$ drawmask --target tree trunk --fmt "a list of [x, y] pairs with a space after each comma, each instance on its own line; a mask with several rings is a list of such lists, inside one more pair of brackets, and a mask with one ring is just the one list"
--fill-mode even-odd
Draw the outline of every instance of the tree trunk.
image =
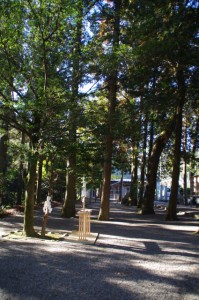
[[81, 77], [80, 63], [81, 55], [82, 34], [83, 8], [83, 1], [79, 7], [78, 18], [74, 40], [73, 55], [73, 60], [72, 83], [72, 88], [71, 107], [69, 119], [70, 128], [69, 129], [69, 136], [72, 147], [70, 150], [70, 154], [68, 158], [68, 168], [66, 176], [66, 182], [67, 182], [65, 195], [65, 199], [64, 204], [62, 210], [62, 216], [68, 218], [75, 216], [76, 193], [76, 182], [77, 178], [76, 173], [76, 158], [77, 152], [76, 143], [77, 139], [76, 135], [77, 127], [77, 111], [79, 92], [79, 85]]
[[112, 163], [111, 165], [112, 153], [112, 149], [113, 145], [112, 144], [113, 140], [112, 136], [107, 136], [106, 141], [106, 147], [104, 155], [103, 177], [103, 181], [101, 197], [101, 205], [100, 209], [99, 216], [98, 215], [99, 220], [109, 220], [109, 203], [110, 191], [111, 171]]
[[173, 220], [177, 220], [177, 201], [178, 191], [179, 183], [178, 185], [180, 170], [180, 166], [181, 154], [180, 156], [181, 148], [181, 143], [182, 123], [182, 111], [183, 110], [178, 107], [178, 114], [176, 120], [175, 139], [174, 158], [173, 164], [172, 179], [171, 191], [167, 214], [166, 219], [171, 221]]
[[[107, 79], [108, 87], [108, 95], [107, 97], [109, 101], [109, 113], [108, 126], [107, 135], [105, 139], [104, 161], [103, 170], [103, 180], [101, 200], [101, 205], [98, 218], [100, 220], [109, 220], [109, 211], [110, 185], [111, 177], [112, 161], [113, 139], [113, 135], [115, 119], [115, 110], [117, 102], [117, 93], [118, 67], [116, 62], [113, 67], [110, 75]], [[120, 0], [115, 0], [114, 3], [115, 16], [114, 20], [113, 37], [113, 57], [115, 61], [115, 53], [119, 45], [119, 41], [120, 19]]]
[[119, 202], [123, 201], [122, 200], [123, 194], [123, 183], [124, 171], [122, 170], [121, 178], [120, 182], [119, 197]]
[[133, 160], [132, 173], [131, 178], [130, 193], [131, 205], [137, 206], [138, 190], [138, 157], [138, 147], [139, 146], [135, 145], [133, 147]]
[[192, 143], [193, 146], [192, 147], [191, 155], [190, 168], [190, 199], [192, 199], [194, 195], [194, 181], [195, 169], [196, 163], [195, 158], [197, 146], [198, 140], [199, 124], [199, 118], [198, 118], [196, 123], [196, 127], [193, 134]]
[[149, 158], [148, 169], [146, 185], [142, 208], [142, 214], [154, 214], [154, 200], [156, 187], [157, 169], [158, 171], [159, 160], [162, 152], [172, 133], [174, 125], [174, 117], [169, 123], [166, 129], [156, 138], [152, 151], [151, 155]]
[[176, 118], [175, 135], [174, 156], [173, 166], [171, 191], [166, 220], [171, 220], [169, 221], [177, 220], [177, 201], [179, 182], [180, 169], [181, 151], [182, 126], [182, 113], [185, 100], [185, 82], [184, 75], [182, 70], [178, 70], [177, 73], [179, 99], [176, 111]]
[[[22, 197], [24, 189], [23, 172], [24, 174], [23, 157], [21, 154], [20, 156], [19, 168], [18, 173], [18, 178], [17, 195], [17, 204], [20, 205], [21, 205], [22, 201]], [[25, 141], [25, 134], [23, 131], [21, 134], [21, 145], [23, 148]]]
[[23, 234], [27, 236], [35, 236], [36, 234], [34, 228], [34, 213], [35, 193], [36, 174], [37, 166], [37, 160], [35, 156], [32, 156], [30, 162], [29, 172], [27, 178], [28, 176], [25, 187], [25, 202], [24, 221]]
[[146, 165], [146, 156], [147, 138], [147, 129], [148, 121], [147, 117], [145, 117], [144, 124], [144, 131], [143, 148], [142, 156], [141, 169], [140, 184], [140, 188], [139, 192], [138, 201], [137, 207], [140, 208], [142, 207], [143, 200], [144, 188], [145, 173]]
[[45, 215], [44, 213], [42, 225], [41, 236], [44, 237], [45, 237], [46, 232], [46, 228], [48, 217], [48, 213], [46, 213]]
[[184, 125], [184, 139], [183, 150], [184, 166], [184, 174], [183, 179], [184, 183], [183, 190], [183, 204], [186, 205], [187, 205], [187, 127], [186, 120], [185, 118]]
[[153, 148], [154, 136], [154, 122], [155, 121], [151, 120], [150, 132], [149, 145], [149, 152], [148, 157], [150, 158]]
[[74, 169], [75, 171], [76, 163], [76, 156], [74, 155], [69, 156], [68, 165], [66, 177], [66, 188], [65, 199], [64, 204], [62, 210], [62, 216], [66, 218], [74, 217], [75, 216], [75, 212], [76, 194], [76, 175]]

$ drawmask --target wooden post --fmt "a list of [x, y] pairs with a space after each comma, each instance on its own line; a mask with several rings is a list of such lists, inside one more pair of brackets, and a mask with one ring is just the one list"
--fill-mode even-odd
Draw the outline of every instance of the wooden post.
[[46, 226], [48, 218], [48, 214], [51, 213], [52, 209], [51, 204], [51, 197], [48, 193], [47, 200], [44, 202], [43, 211], [44, 212], [43, 221], [41, 235], [43, 237], [45, 237], [46, 230]]
[[79, 218], [79, 240], [86, 240], [87, 236], [91, 235], [90, 234], [90, 216], [91, 210], [82, 210], [78, 212]]
[[48, 218], [48, 213], [46, 214], [44, 214], [43, 219], [42, 227], [41, 236], [44, 237], [45, 237], [46, 230], [46, 226]]

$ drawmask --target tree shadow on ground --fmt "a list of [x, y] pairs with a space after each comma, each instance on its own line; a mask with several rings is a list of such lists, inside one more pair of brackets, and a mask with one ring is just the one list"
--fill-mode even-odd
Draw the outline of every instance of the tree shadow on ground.
[[[2, 244], [0, 260], [1, 274], [3, 274], [0, 279], [1, 300], [9, 299], [19, 299], [23, 300], [28, 299], [66, 299], [75, 300], [79, 298], [83, 300], [92, 299], [105, 299], [109, 300], [134, 299], [181, 299], [179, 298], [193, 296], [189, 299], [195, 299], [198, 294], [197, 278], [197, 274], [188, 274], [186, 270], [182, 271], [176, 263], [177, 269], [171, 268], [172, 263], [160, 261], [156, 269], [154, 269], [154, 264], [148, 265], [149, 262], [142, 252], [139, 257], [134, 251], [126, 252], [121, 249], [115, 248], [107, 249], [95, 246], [57, 242], [42, 241], [38, 242], [30, 240], [26, 241], [10, 241], [6, 240]], [[158, 268], [166, 268], [161, 270]]]
[[[28, 238], [19, 240], [1, 240], [0, 259], [0, 268], [2, 276], [0, 278], [0, 296], [1, 300], [10, 299], [14, 300], [59, 299], [66, 299], [75, 300], [79, 298], [83, 300], [90, 299], [100, 299], [112, 300], [145, 299], [149, 300], [160, 299], [169, 299], [176, 300], [185, 298], [195, 300], [198, 296], [198, 273], [196, 272], [198, 255], [198, 236], [192, 235], [186, 223], [179, 222], [167, 223], [155, 217], [137, 216], [131, 211], [126, 211], [122, 215], [122, 207], [111, 211], [112, 222], [99, 222], [91, 223], [91, 231], [99, 233], [99, 238], [94, 246], [83, 245], [79, 243], [72, 243]], [[47, 225], [48, 230], [56, 232], [65, 232], [78, 224], [78, 219], [63, 219], [60, 215], [60, 208], [56, 208], [49, 218]], [[41, 228], [42, 212], [38, 211], [35, 217], [36, 226]], [[15, 226], [21, 226], [21, 218], [17, 218]], [[192, 227], [193, 222], [189, 220]]]

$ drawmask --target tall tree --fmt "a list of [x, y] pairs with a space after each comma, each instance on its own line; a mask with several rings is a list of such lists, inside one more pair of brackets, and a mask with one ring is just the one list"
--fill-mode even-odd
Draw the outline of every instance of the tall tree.
[[192, 200], [194, 196], [194, 176], [196, 173], [197, 166], [196, 161], [196, 151], [198, 147], [199, 143], [199, 117], [197, 117], [196, 122], [193, 122], [192, 127], [191, 141], [190, 158], [190, 199]]
[[70, 143], [69, 152], [67, 163], [66, 186], [65, 200], [62, 211], [62, 216], [67, 217], [75, 217], [76, 192], [76, 171], [76, 167], [77, 135], [76, 137], [77, 132], [77, 128], [78, 124], [77, 123], [78, 117], [77, 113], [78, 109], [79, 91], [79, 86], [81, 82], [82, 73], [80, 68], [81, 60], [82, 37], [83, 19], [83, 1], [79, 1], [76, 8], [77, 12], [75, 23], [75, 27], [73, 39], [72, 62], [72, 72], [71, 95], [70, 99], [71, 101], [69, 112], [69, 139]]
[[176, 220], [177, 218], [177, 202], [179, 183], [178, 185], [180, 171], [181, 151], [182, 126], [183, 107], [185, 102], [186, 89], [185, 88], [185, 80], [184, 73], [182, 69], [178, 70], [177, 71], [178, 86], [179, 92], [179, 99], [178, 104], [176, 108], [176, 115], [175, 134], [174, 153], [173, 164], [172, 181], [170, 198], [169, 202], [167, 215], [166, 218], [168, 220]]
[[[9, 125], [26, 134], [30, 147], [27, 153], [28, 165], [25, 181], [25, 187], [26, 191], [25, 196], [24, 235], [35, 235], [34, 224], [34, 200], [37, 163], [42, 147], [51, 143], [55, 137], [60, 135], [63, 130], [63, 123], [60, 124], [61, 113], [63, 109], [63, 98], [67, 96], [66, 80], [63, 76], [63, 65], [67, 66], [66, 57], [67, 52], [65, 31], [70, 28], [68, 20], [72, 18], [71, 17], [72, 8], [67, 8], [68, 1], [63, 7], [63, 1], [58, 0], [52, 4], [48, 1], [29, 1], [12, 2], [6, 3], [6, 1], [1, 1], [1, 8], [4, 13], [0, 16], [3, 30], [0, 33], [0, 55], [2, 68], [0, 72], [1, 82], [0, 90], [3, 101], [2, 109], [9, 109], [9, 117], [6, 121]], [[14, 99], [12, 99], [5, 94], [3, 89], [3, 85], [7, 86], [14, 93]], [[52, 135], [55, 129], [57, 134]]]
[[[20, 153], [19, 160], [18, 172], [17, 187], [17, 204], [20, 205], [22, 204], [22, 197], [24, 189], [24, 185], [23, 176], [25, 170], [24, 169], [24, 159], [22, 153]], [[25, 135], [23, 131], [21, 134], [21, 148], [23, 148], [25, 144]]]
[[[173, 165], [172, 178], [172, 182], [170, 198], [166, 220], [177, 220], [177, 197], [178, 193], [180, 168], [181, 150], [182, 129], [182, 125], [183, 109], [184, 105], [188, 99], [188, 91], [190, 84], [192, 81], [193, 72], [190, 70], [194, 70], [196, 66], [195, 58], [197, 45], [196, 45], [195, 41], [197, 29], [195, 27], [197, 24], [197, 13], [196, 8], [191, 2], [189, 7], [186, 3], [182, 3], [177, 1], [176, 6], [173, 7], [173, 11], [175, 16], [175, 21], [179, 24], [183, 23], [177, 33], [174, 29], [174, 35], [178, 35], [178, 42], [175, 46], [175, 54], [170, 60], [174, 68], [175, 76], [175, 80], [177, 87], [177, 91], [176, 95], [177, 100], [176, 113], [175, 139], [174, 148]], [[188, 51], [191, 54], [188, 58], [187, 56]], [[190, 17], [193, 19], [190, 22]]]
[[[119, 46], [120, 26], [120, 18], [121, 0], [115, 0], [111, 2], [113, 4], [111, 20], [107, 20], [110, 26], [110, 22], [111, 21], [112, 25], [112, 37], [111, 35], [112, 41], [112, 49], [110, 54], [110, 58], [112, 62], [112, 65], [108, 67], [110, 68], [109, 73], [106, 77], [106, 82], [108, 91], [107, 96], [109, 103], [109, 107], [107, 125], [107, 134], [105, 138], [104, 147], [104, 152], [103, 175], [103, 181], [101, 199], [101, 204], [100, 211], [98, 216], [99, 220], [109, 220], [109, 205], [110, 189], [110, 185], [112, 165], [112, 155], [113, 147], [114, 131], [115, 115], [115, 111], [117, 103], [117, 94], [118, 78], [118, 74], [117, 51]], [[110, 15], [106, 16], [110, 18]]]
[[142, 207], [144, 192], [145, 177], [146, 163], [146, 158], [147, 140], [147, 130], [148, 120], [147, 115], [145, 115], [144, 124], [144, 130], [143, 135], [144, 135], [143, 139], [142, 154], [141, 168], [140, 181], [140, 185], [138, 201], [137, 207], [140, 208]]
[[187, 165], [188, 161], [187, 156], [187, 121], [185, 116], [183, 124], [183, 204], [186, 205], [187, 205]]
[[130, 194], [131, 204], [135, 206], [137, 206], [138, 198], [138, 150], [139, 146], [138, 142], [134, 141], [134, 144], [132, 148], [132, 162], [131, 177]]
[[166, 129], [159, 134], [154, 143], [151, 155], [149, 159], [146, 186], [142, 208], [142, 214], [153, 214], [154, 212], [154, 199], [156, 187], [156, 181], [159, 162], [160, 157], [163, 150], [166, 144], [171, 136], [175, 122], [175, 118], [172, 118], [172, 119], [168, 121], [168, 124]]

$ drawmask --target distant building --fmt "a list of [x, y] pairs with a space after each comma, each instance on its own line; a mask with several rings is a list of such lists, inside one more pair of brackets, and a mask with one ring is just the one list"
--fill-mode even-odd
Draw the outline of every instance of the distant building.
[[130, 191], [130, 185], [131, 181], [132, 180], [124, 178], [126, 179], [123, 179], [123, 183], [121, 188], [121, 180], [116, 181], [115, 179], [115, 181], [111, 181], [111, 185], [110, 198], [112, 200], [119, 200], [120, 194], [120, 189], [122, 189], [121, 192], [122, 199], [127, 193], [131, 192]]
[[[119, 200], [120, 194], [120, 189], [122, 189], [121, 192], [122, 199], [127, 193], [131, 192], [130, 191], [131, 179], [124, 178], [126, 179], [123, 179], [122, 187], [121, 184], [121, 180], [112, 180], [111, 183], [110, 200]], [[154, 200], [160, 201], [168, 201], [170, 197], [170, 193], [171, 191], [170, 187], [171, 185], [170, 181], [163, 181], [157, 180], [156, 187], [155, 197]], [[182, 196], [179, 191], [178, 196], [178, 200], [182, 201]]]

